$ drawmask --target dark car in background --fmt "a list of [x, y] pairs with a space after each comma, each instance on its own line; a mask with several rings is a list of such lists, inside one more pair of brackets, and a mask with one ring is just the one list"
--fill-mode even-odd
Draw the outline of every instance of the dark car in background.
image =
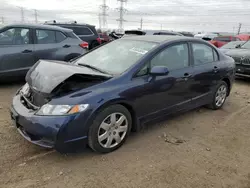
[[231, 57], [235, 60], [236, 68], [236, 76], [243, 77], [250, 77], [250, 41], [248, 41], [241, 45], [240, 48], [230, 50], [226, 52], [226, 56], [227, 55]]
[[28, 24], [17, 24], [15, 25], [9, 25], [0, 29], [0, 79], [4, 81], [3, 77], [8, 77], [9, 79], [21, 76], [25, 76], [26, 72], [40, 59], [68, 61], [81, 55], [86, 52], [86, 44], [79, 39], [71, 30], [55, 26], [38, 25]]
[[201, 106], [206, 105], [215, 110], [221, 108], [230, 92], [234, 79], [235, 65], [233, 59], [223, 54], [213, 46], [204, 41], [192, 38], [175, 36], [138, 36], [134, 37], [127, 37], [111, 42], [85, 54], [75, 60], [70, 64], [64, 62], [40, 61], [28, 71], [26, 78], [27, 83], [14, 95], [11, 111], [11, 116], [18, 130], [23, 137], [33, 143], [45, 147], [54, 148], [62, 152], [69, 149], [82, 148], [88, 144], [94, 151], [106, 153], [113, 151], [121, 146], [127, 138], [131, 130], [139, 130], [140, 124], [174, 113], [180, 113]]
[[189, 32], [178, 32], [181, 34], [187, 37], [194, 37], [194, 34]]
[[232, 41], [234, 42], [230, 42], [226, 44], [219, 48], [220, 51], [224, 53], [225, 53], [231, 50], [232, 49], [240, 48], [245, 42], [246, 44], [246, 41]]
[[101, 40], [96, 30], [94, 25], [84, 24], [77, 24], [76, 22], [72, 23], [58, 23], [55, 21], [52, 23], [46, 23], [45, 21], [45, 24], [54, 25], [66, 28], [73, 30], [74, 33], [82, 40], [89, 43], [89, 49], [95, 48], [101, 44]]

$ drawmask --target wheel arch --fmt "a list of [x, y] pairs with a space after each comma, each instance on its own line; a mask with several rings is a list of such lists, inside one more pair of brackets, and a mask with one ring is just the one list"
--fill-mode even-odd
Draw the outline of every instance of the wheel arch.
[[229, 96], [231, 88], [231, 82], [229, 78], [226, 77], [221, 80], [223, 81], [227, 84], [228, 88], [227, 96]]
[[134, 108], [132, 104], [125, 100], [121, 99], [115, 99], [108, 101], [105, 103], [99, 106], [95, 111], [95, 113], [98, 113], [109, 106], [114, 105], [121, 105], [127, 109], [130, 113], [132, 118], [132, 126], [131, 131], [134, 132], [138, 132], [139, 130], [139, 126], [140, 124], [137, 118], [135, 109]]

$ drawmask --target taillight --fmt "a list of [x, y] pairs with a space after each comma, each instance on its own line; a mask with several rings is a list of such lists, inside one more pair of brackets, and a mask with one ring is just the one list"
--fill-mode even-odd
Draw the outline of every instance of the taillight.
[[88, 50], [89, 46], [88, 42], [81, 42], [83, 43], [79, 44], [82, 48], [87, 48]]
[[100, 45], [101, 43], [101, 38], [98, 37], [97, 40]]

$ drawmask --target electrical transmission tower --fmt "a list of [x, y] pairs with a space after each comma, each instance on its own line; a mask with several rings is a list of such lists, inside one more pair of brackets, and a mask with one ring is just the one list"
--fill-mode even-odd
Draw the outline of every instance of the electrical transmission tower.
[[2, 24], [4, 24], [4, 17], [2, 15], [1, 20]]
[[38, 10], [34, 9], [35, 22], [36, 23], [38, 23], [38, 16], [37, 11]]
[[239, 23], [238, 31], [238, 35], [239, 35], [241, 30], [242, 25], [243, 24]]
[[118, 26], [118, 30], [119, 32], [123, 32], [124, 31], [123, 26], [123, 22], [127, 21], [125, 20], [124, 19], [124, 15], [127, 11], [128, 10], [124, 8], [124, 3], [128, 2], [126, 1], [128, 0], [117, 0], [118, 2], [120, 1], [120, 7], [118, 8], [117, 9], [120, 15], [119, 19], [116, 20], [119, 22]]
[[25, 21], [24, 14], [24, 8], [22, 7], [17, 6], [19, 9], [20, 7], [21, 13], [21, 22], [24, 22]]
[[[101, 10], [101, 14], [98, 16], [102, 16], [102, 27], [100, 27], [100, 30], [102, 28], [103, 30], [107, 30], [108, 26], [107, 25], [107, 15], [108, 17], [107, 11], [109, 8], [106, 4], [106, 0], [103, 0], [103, 4], [101, 5], [100, 6]], [[101, 21], [99, 21], [100, 26], [101, 25]], [[100, 17], [99, 19], [101, 19]]]

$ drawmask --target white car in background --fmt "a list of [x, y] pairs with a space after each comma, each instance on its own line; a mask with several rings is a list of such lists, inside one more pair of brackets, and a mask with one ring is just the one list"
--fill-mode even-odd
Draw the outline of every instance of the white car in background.
[[208, 38], [212, 40], [213, 38], [218, 37], [218, 34], [212, 33], [201, 33], [203, 34], [198, 34], [194, 35], [194, 38], [198, 38], [203, 39], [204, 38]]

